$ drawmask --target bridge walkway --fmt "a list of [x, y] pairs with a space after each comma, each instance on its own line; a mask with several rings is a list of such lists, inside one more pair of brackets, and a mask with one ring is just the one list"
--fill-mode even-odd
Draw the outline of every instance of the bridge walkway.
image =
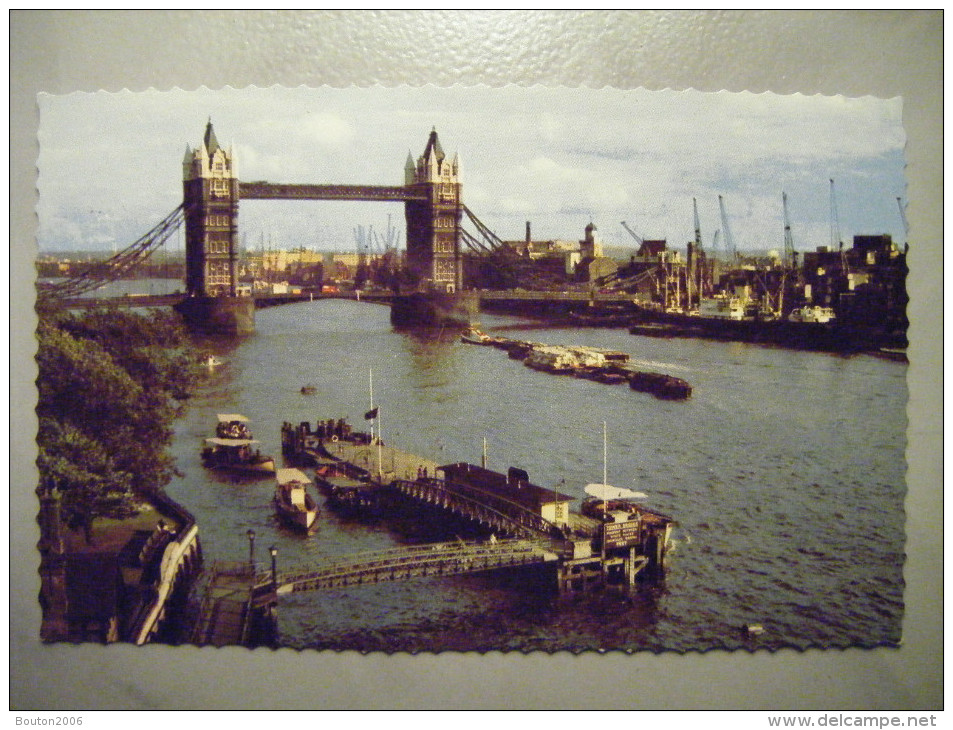
[[306, 567], [293, 572], [279, 573], [277, 580], [277, 595], [297, 592], [369, 584], [425, 576], [441, 576], [480, 572], [506, 567], [521, 566], [557, 561], [558, 555], [541, 542], [520, 539], [492, 540], [483, 542], [463, 541], [427, 544], [354, 555], [319, 566]]

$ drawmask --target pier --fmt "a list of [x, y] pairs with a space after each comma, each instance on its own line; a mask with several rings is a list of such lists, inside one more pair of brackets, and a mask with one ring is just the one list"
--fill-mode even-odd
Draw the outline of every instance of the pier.
[[569, 509], [574, 497], [533, 484], [525, 471], [512, 467], [504, 474], [465, 462], [442, 464], [386, 445], [368, 434], [353, 431], [343, 420], [283, 425], [282, 448], [287, 460], [314, 469], [318, 487], [329, 494], [329, 503], [385, 518], [402, 502], [425, 504], [480, 525], [491, 534], [488, 541], [433, 544], [352, 557], [330, 565], [314, 566], [277, 577], [278, 593], [430, 575], [444, 575], [490, 570], [508, 566], [553, 563], [559, 591], [563, 596], [609, 586], [631, 589], [639, 576], [662, 576], [674, 521], [666, 516], [622, 500], [587, 500], [582, 512]]

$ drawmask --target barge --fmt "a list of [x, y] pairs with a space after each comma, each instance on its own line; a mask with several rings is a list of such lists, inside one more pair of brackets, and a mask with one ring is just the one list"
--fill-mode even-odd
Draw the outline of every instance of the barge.
[[626, 366], [630, 356], [623, 352], [578, 346], [552, 346], [539, 343], [489, 336], [472, 326], [460, 339], [466, 344], [490, 345], [507, 352], [511, 359], [522, 360], [527, 367], [552, 374], [571, 375], [601, 383], [614, 385], [628, 383], [632, 390], [649, 393], [661, 399], [684, 400], [691, 396], [693, 387], [685, 380], [666, 374], [634, 370]]

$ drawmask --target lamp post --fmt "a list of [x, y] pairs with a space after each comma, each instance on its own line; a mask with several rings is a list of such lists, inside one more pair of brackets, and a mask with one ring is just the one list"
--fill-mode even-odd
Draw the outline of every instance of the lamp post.
[[249, 563], [254, 567], [254, 546], [256, 534], [253, 529], [248, 529], [246, 534], [249, 541]]
[[271, 558], [272, 588], [275, 592], [277, 589], [276, 558], [276, 556], [278, 551], [277, 546], [273, 545], [269, 547], [269, 551]]

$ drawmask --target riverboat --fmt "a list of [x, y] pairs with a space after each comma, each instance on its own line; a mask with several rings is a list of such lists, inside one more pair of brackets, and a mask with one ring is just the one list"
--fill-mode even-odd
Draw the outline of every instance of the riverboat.
[[299, 470], [294, 468], [283, 468], [276, 471], [276, 487], [274, 499], [275, 508], [279, 517], [292, 527], [308, 532], [312, 530], [316, 525], [320, 512], [314, 499], [308, 492], [307, 488], [311, 483], [307, 476]]
[[275, 462], [273, 457], [262, 455], [257, 448], [251, 448], [259, 442], [254, 440], [248, 425], [249, 419], [239, 414], [219, 414], [215, 437], [205, 439], [201, 453], [203, 465], [208, 468], [219, 469], [251, 474], [270, 474], [275, 472]]
[[243, 473], [260, 475], [271, 474], [275, 473], [275, 462], [273, 457], [262, 455], [258, 449], [251, 448], [259, 442], [252, 439], [221, 438], [215, 437], [205, 439], [201, 455], [203, 465], [207, 468], [233, 471]]

